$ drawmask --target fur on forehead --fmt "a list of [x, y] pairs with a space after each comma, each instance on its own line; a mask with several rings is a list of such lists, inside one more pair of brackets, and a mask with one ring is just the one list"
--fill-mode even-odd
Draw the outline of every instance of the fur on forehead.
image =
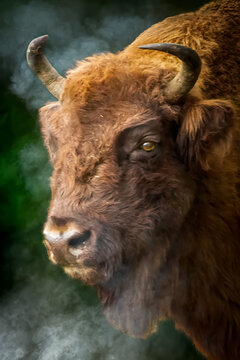
[[139, 63], [139, 58], [137, 64], [133, 59], [129, 59], [118, 54], [110, 54], [105, 54], [95, 55], [77, 63], [76, 67], [68, 72], [64, 92], [61, 101], [63, 106], [86, 109], [87, 111], [95, 109], [104, 104], [111, 107], [119, 101], [138, 102], [147, 105], [154, 103], [158, 105], [165, 105], [166, 103], [161, 89], [165, 87], [170, 80], [174, 77], [175, 72], [170, 70], [162, 69], [159, 63], [157, 67], [151, 67]]

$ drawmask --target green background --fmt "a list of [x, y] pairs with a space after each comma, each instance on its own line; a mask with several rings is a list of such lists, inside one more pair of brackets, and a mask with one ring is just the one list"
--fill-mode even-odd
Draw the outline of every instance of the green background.
[[1, 60], [0, 95], [1, 150], [0, 167], [1, 220], [0, 257], [1, 292], [0, 297], [0, 359], [36, 359], [51, 360], [68, 359], [91, 360], [95, 359], [118, 360], [125, 358], [129, 360], [140, 359], [185, 360], [202, 359], [184, 334], [175, 330], [172, 321], [160, 323], [158, 332], [145, 340], [133, 339], [113, 329], [106, 321], [94, 290], [67, 277], [62, 270], [48, 261], [41, 234], [50, 196], [48, 181], [51, 171], [46, 151], [42, 143], [38, 121], [37, 108], [54, 99], [27, 67], [25, 56], [26, 46], [35, 37], [46, 33], [50, 36], [47, 55], [62, 74], [78, 60], [97, 52], [120, 50], [129, 43], [141, 32], [152, 24], [177, 13], [198, 9], [205, 1], [193, 1], [156, 0], [132, 1], [118, 0], [18, 1], [1, 1], [0, 10], [0, 56]]

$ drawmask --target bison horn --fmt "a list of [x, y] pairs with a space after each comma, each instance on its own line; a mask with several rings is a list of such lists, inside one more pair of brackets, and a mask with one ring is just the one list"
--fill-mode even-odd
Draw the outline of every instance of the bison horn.
[[192, 49], [188, 47], [182, 45], [170, 43], [155, 43], [151, 44], [143, 45], [138, 48], [142, 49], [153, 50], [157, 50], [165, 52], [174, 55], [179, 58], [183, 62], [181, 71], [172, 79], [164, 91], [165, 96], [167, 101], [173, 103], [177, 103], [181, 99], [192, 89], [198, 78], [201, 70], [201, 60], [197, 53]]
[[59, 99], [63, 91], [64, 86], [65, 78], [60, 75], [52, 66], [44, 55], [43, 50], [44, 45], [48, 38], [48, 34], [34, 39], [30, 43], [27, 50], [27, 60], [29, 65], [36, 74], [47, 88], [55, 97]]

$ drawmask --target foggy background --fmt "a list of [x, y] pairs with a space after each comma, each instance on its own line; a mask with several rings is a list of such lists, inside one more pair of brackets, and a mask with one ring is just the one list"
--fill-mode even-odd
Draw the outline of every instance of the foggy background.
[[45, 103], [54, 99], [32, 73], [27, 65], [25, 54], [28, 43], [37, 36], [48, 34], [49, 40], [46, 49], [46, 55], [60, 73], [64, 74], [66, 70], [74, 66], [75, 61], [95, 53], [120, 50], [134, 40], [137, 35], [154, 23], [181, 12], [197, 9], [208, 1], [200, 0], [191, 5], [192, 1], [156, 0], [130, 1], [120, 0], [16, 1], [1, 1], [0, 8], [0, 108], [1, 139], [0, 176], [1, 212], [0, 221], [0, 273], [1, 279], [0, 302], [0, 360], [32, 359], [43, 360], [118, 360], [122, 359], [135, 360], [194, 360], [203, 359], [196, 351], [191, 343], [183, 333], [175, 330], [172, 321], [160, 323], [158, 332], [145, 340], [134, 339], [117, 331], [107, 323], [94, 290], [66, 276], [62, 270], [48, 261], [46, 251], [42, 244], [42, 228], [45, 220], [50, 194], [48, 183], [51, 170], [46, 151], [42, 144], [36, 110]]

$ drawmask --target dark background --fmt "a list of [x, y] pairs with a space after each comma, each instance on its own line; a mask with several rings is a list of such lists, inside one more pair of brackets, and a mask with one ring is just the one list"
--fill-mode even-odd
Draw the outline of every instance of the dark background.
[[25, 359], [52, 360], [92, 360], [96, 359], [113, 360], [127, 359], [132, 360], [185, 360], [202, 359], [184, 334], [175, 330], [172, 321], [160, 323], [158, 333], [145, 340], [133, 339], [113, 329], [106, 321], [102, 313], [95, 291], [67, 277], [62, 270], [48, 261], [46, 251], [42, 244], [42, 228], [46, 216], [50, 193], [48, 183], [51, 170], [46, 151], [42, 143], [37, 117], [37, 109], [47, 101], [52, 101], [52, 97], [28, 68], [25, 58], [25, 54], [28, 43], [35, 37], [49, 33], [49, 43], [46, 51], [47, 55], [56, 68], [63, 73], [74, 65], [75, 61], [97, 52], [120, 50], [135, 39], [137, 35], [152, 24], [172, 15], [199, 8], [205, 1], [197, 1], [155, 0], [132, 1], [118, 0], [18, 1], [2, 1], [0, 5], [0, 115], [1, 131], [0, 186], [1, 205], [0, 270], [1, 281], [0, 304], [0, 359], [5, 360]]

